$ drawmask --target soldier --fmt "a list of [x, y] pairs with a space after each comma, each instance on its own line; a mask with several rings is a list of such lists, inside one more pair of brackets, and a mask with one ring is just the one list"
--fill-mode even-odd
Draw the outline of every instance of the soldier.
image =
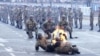
[[76, 9], [75, 8], [73, 12], [74, 14], [74, 18], [75, 28], [78, 28], [78, 14]]
[[82, 26], [83, 14], [80, 8], [79, 9], [79, 22], [80, 26], [79, 29], [82, 29]]
[[60, 20], [59, 24], [64, 26], [65, 30], [67, 30], [69, 32], [70, 38], [71, 40], [72, 38], [72, 30], [67, 21], [65, 16], [63, 16], [61, 22]]
[[12, 10], [11, 8], [9, 14], [10, 12], [10, 22], [13, 27], [15, 24], [14, 13], [13, 7]]
[[73, 13], [71, 8], [69, 8], [68, 13], [68, 23], [71, 29], [72, 31], [73, 29], [72, 30], [73, 27]]
[[60, 18], [64, 17], [63, 16], [64, 14], [67, 21], [67, 12], [66, 8], [63, 8], [60, 13]]
[[2, 21], [2, 6], [0, 4], [0, 21]]
[[25, 6], [23, 10], [23, 15], [24, 23], [26, 23], [27, 18], [28, 20], [28, 15], [27, 6]]
[[3, 10], [3, 16], [2, 14], [3, 18], [3, 22], [7, 24], [8, 24], [8, 9], [7, 5], [2, 6], [4, 7]]
[[93, 30], [93, 25], [94, 27], [93, 23], [94, 19], [94, 13], [92, 8], [90, 8], [91, 12], [90, 13], [90, 25], [91, 29], [89, 30]]
[[42, 18], [42, 23], [45, 22], [46, 16], [45, 8], [42, 8], [42, 15], [41, 13], [42, 17], [41, 20]]
[[51, 8], [48, 7], [47, 10], [46, 16], [47, 18], [45, 19], [51, 18], [52, 13]]
[[47, 22], [46, 22], [43, 24], [43, 28], [44, 32], [48, 35], [48, 39], [52, 38], [51, 37], [51, 33], [53, 32], [55, 24], [50, 20], [52, 19], [48, 19]]
[[32, 39], [33, 37], [33, 36], [32, 32], [36, 30], [36, 25], [35, 21], [34, 21], [32, 16], [31, 15], [29, 19], [27, 19], [26, 24], [26, 32], [28, 35], [29, 39]]
[[17, 13], [16, 22], [17, 25], [16, 26], [17, 28], [22, 29], [22, 14], [21, 9], [18, 9]]
[[98, 19], [98, 24], [99, 28], [98, 32], [100, 32], [100, 8], [99, 6], [99, 10]]

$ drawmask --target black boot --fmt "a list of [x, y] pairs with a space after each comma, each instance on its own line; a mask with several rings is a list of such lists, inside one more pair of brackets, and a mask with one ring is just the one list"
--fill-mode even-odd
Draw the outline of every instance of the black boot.
[[35, 46], [35, 50], [38, 51], [39, 50], [39, 46]]
[[100, 30], [97, 31], [100, 32]]
[[93, 29], [94, 28], [89, 29], [92, 31]]
[[73, 39], [72, 34], [72, 32], [70, 32], [69, 35], [70, 35], [70, 39]]

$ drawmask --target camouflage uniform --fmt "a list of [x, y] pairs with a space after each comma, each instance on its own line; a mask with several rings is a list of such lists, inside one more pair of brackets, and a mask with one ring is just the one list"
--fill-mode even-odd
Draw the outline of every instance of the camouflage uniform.
[[67, 11], [68, 10], [64, 9], [60, 12], [60, 17], [61, 19], [64, 15], [66, 20], [67, 20]]
[[16, 17], [16, 27], [20, 29], [22, 29], [22, 13], [20, 8], [17, 12]]
[[69, 8], [68, 17], [68, 22], [69, 26], [71, 29], [72, 31], [73, 29], [73, 13], [71, 9], [72, 8]]
[[0, 21], [2, 21], [2, 7], [1, 5], [0, 12]]
[[71, 39], [72, 37], [72, 30], [67, 21], [66, 19], [65, 21], [65, 17], [62, 17], [62, 21], [59, 22], [59, 25], [63, 25], [66, 31], [67, 30], [69, 33]]
[[74, 13], [74, 20], [75, 28], [78, 28], [78, 13], [76, 12], [78, 12], [75, 8]]
[[91, 8], [90, 17], [90, 25], [91, 29], [89, 30], [93, 30], [93, 26], [95, 25], [93, 25], [94, 17], [94, 13], [92, 9]]
[[79, 11], [79, 20], [80, 28], [78, 29], [82, 29], [82, 26], [83, 14], [80, 8]]
[[13, 27], [15, 24], [14, 13], [13, 9], [10, 9], [10, 22]]
[[27, 19], [26, 24], [26, 32], [28, 35], [29, 39], [33, 38], [33, 36], [32, 32], [35, 31], [36, 31], [36, 24], [33, 20], [31, 16], [30, 19]]
[[49, 36], [48, 39], [51, 38], [51, 34], [49, 33], [52, 33], [54, 29], [54, 25], [55, 25], [51, 20], [50, 18], [48, 21], [43, 24], [43, 29], [45, 33]]
[[3, 17], [3, 22], [7, 24], [8, 24], [8, 7], [5, 5], [3, 9], [3, 14], [2, 17], [3, 15], [2, 19]]
[[23, 11], [23, 19], [25, 24], [26, 22], [26, 21], [28, 18], [28, 9], [27, 11], [26, 6]]
[[100, 32], [100, 8], [99, 6], [99, 10], [98, 19], [98, 24], [99, 28], [98, 32]]

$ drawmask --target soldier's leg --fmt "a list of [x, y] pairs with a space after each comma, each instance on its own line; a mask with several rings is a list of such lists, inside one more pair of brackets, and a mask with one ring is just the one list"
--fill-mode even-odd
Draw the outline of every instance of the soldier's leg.
[[10, 25], [12, 25], [12, 19], [10, 17]]
[[67, 26], [66, 28], [69, 33], [70, 39], [72, 39], [72, 31], [71, 27]]
[[79, 29], [82, 29], [82, 19], [79, 19], [80, 27]]
[[93, 20], [90, 20], [90, 25], [91, 29], [89, 30], [93, 30]]
[[13, 19], [12, 21], [12, 26], [16, 25], [15, 24], [15, 21]]
[[79, 50], [76, 45], [72, 45], [72, 54], [80, 54]]
[[77, 28], [78, 27], [77, 20], [76, 18], [75, 20], [75, 28]]
[[18, 20], [18, 27], [20, 30], [20, 22]]
[[8, 21], [8, 17], [7, 20], [7, 25], [9, 22]]
[[18, 28], [18, 21], [16, 21], [16, 28]]
[[18, 27], [20, 30], [22, 25], [20, 24], [22, 24], [19, 20], [18, 22]]
[[4, 16], [2, 22], [5, 23], [5, 19]]
[[100, 20], [98, 23], [99, 28], [98, 32], [100, 32]]
[[22, 21], [20, 21], [19, 24], [19, 29], [22, 29]]
[[8, 15], [6, 14], [5, 20], [6, 18], [6, 24], [8, 24]]
[[28, 31], [28, 35], [29, 39], [32, 39], [33, 37], [32, 31]]
[[35, 29], [35, 38], [38, 39], [38, 29]]
[[51, 38], [50, 31], [51, 30], [45, 30], [45, 32], [48, 36], [47, 40], [48, 39], [50, 39]]
[[35, 45], [35, 50], [38, 51], [39, 49], [39, 42], [37, 41]]
[[0, 22], [1, 20], [1, 15], [0, 17]]
[[6, 24], [8, 24], [8, 18], [6, 18]]

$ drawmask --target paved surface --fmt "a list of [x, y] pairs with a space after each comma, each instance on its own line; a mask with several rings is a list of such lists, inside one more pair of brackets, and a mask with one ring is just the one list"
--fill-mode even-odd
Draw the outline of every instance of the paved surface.
[[[33, 40], [29, 40], [28, 41], [27, 36], [24, 30], [17, 29], [14, 27], [7, 24], [1, 23], [0, 21], [0, 56], [64, 56], [66, 55], [61, 55], [53, 53], [50, 53], [44, 52], [41, 48], [39, 52], [36, 52], [34, 48], [35, 42], [35, 38], [31, 39]], [[75, 36], [80, 37], [77, 39], [69, 39], [70, 42], [77, 45], [81, 53], [80, 55], [70, 55], [73, 56], [100, 56], [100, 33], [96, 31], [99, 29], [95, 26], [95, 29], [93, 31], [89, 31], [89, 28], [88, 21], [84, 21], [83, 23], [84, 23], [83, 27], [84, 26], [82, 30], [76, 29], [75, 28], [73, 32], [73, 36]], [[38, 31], [42, 33], [42, 31], [40, 30]], [[95, 23], [97, 22], [96, 20]]]

